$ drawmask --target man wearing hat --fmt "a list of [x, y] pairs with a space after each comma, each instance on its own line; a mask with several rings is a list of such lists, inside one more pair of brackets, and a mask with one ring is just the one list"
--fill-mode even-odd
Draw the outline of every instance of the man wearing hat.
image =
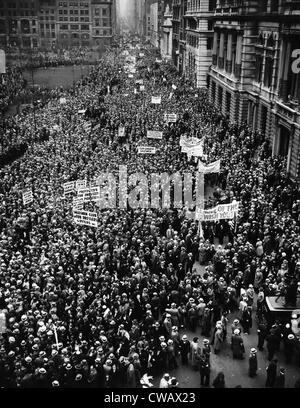
[[159, 388], [169, 388], [170, 375], [167, 373], [165, 374], [164, 374], [160, 381]]
[[188, 365], [188, 357], [191, 349], [191, 345], [186, 334], [184, 334], [181, 339], [179, 345], [179, 350], [181, 355], [181, 359], [182, 365]]
[[169, 381], [169, 388], [180, 388], [178, 387], [179, 383], [175, 377], [172, 377]]
[[285, 369], [281, 367], [278, 375], [277, 375], [275, 383], [274, 388], [285, 388]]
[[200, 381], [202, 387], [203, 386], [207, 387], [209, 386], [210, 378], [210, 365], [209, 356], [207, 359], [207, 354], [202, 353], [199, 360]]
[[295, 336], [294, 334], [290, 333], [284, 341], [284, 352], [287, 365], [288, 364], [290, 364], [292, 360], [294, 353], [296, 345], [296, 341]]
[[257, 374], [258, 365], [257, 362], [257, 351], [255, 348], [251, 348], [250, 352], [249, 361], [249, 376], [252, 377], [256, 376]]
[[277, 364], [278, 360], [277, 359], [273, 359], [269, 364], [266, 369], [267, 372], [266, 387], [273, 388], [276, 380], [277, 374]]

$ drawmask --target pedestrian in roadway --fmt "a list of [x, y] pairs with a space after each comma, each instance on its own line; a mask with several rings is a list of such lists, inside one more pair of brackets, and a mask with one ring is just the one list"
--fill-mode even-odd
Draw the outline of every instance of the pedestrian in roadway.
[[273, 388], [275, 384], [277, 373], [277, 363], [278, 361], [275, 357], [269, 364], [266, 369], [267, 372], [266, 387], [271, 388]]
[[226, 388], [225, 383], [225, 377], [223, 372], [219, 372], [214, 380], [212, 384], [214, 388]]
[[210, 377], [210, 364], [208, 360], [207, 359], [205, 354], [202, 354], [200, 357], [199, 364], [200, 378], [200, 382], [201, 386], [209, 387]]
[[234, 331], [234, 333], [231, 338], [231, 347], [234, 359], [243, 359], [245, 350], [243, 340], [240, 334], [239, 328]]
[[285, 369], [281, 367], [278, 375], [277, 375], [274, 388], [285, 388]]
[[257, 360], [257, 351], [255, 348], [251, 348], [250, 352], [249, 361], [249, 376], [252, 377], [256, 376], [257, 374], [258, 365]]
[[187, 337], [187, 335], [183, 335], [182, 339], [180, 342], [180, 351], [182, 363], [184, 365], [188, 365], [188, 358], [190, 351], [191, 345], [190, 347], [190, 342]]

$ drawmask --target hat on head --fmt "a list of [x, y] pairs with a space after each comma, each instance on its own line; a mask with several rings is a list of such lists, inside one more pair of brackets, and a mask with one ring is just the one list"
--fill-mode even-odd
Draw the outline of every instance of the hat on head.
[[187, 335], [183, 335], [182, 340], [188, 340], [188, 339]]
[[294, 335], [293, 334], [289, 334], [288, 337], [289, 341], [290, 340], [294, 339]]
[[235, 335], [239, 335], [240, 334], [240, 330], [239, 329], [235, 329], [234, 332]]
[[251, 353], [257, 353], [257, 350], [255, 348], [251, 348], [250, 352], [251, 350]]
[[59, 387], [60, 383], [59, 385], [59, 381], [55, 380], [52, 382], [52, 386], [55, 387]]

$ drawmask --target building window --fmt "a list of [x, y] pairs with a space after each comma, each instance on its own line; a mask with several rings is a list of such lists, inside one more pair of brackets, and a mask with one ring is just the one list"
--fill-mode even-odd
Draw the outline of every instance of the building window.
[[272, 56], [268, 56], [266, 57], [265, 66], [264, 85], [264, 86], [269, 87], [271, 87], [272, 83], [272, 78], [273, 70], [274, 60]]
[[262, 77], [263, 63], [263, 56], [260, 51], [259, 53], [256, 53], [256, 62], [255, 77], [255, 81], [259, 83], [263, 82], [262, 81]]

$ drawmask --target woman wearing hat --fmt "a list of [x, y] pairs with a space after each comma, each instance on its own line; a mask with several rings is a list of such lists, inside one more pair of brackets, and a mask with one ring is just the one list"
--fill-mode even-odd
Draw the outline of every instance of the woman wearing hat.
[[252, 377], [256, 376], [258, 367], [257, 358], [257, 351], [255, 348], [251, 348], [250, 352], [249, 361], [249, 368], [248, 372], [250, 377]]

